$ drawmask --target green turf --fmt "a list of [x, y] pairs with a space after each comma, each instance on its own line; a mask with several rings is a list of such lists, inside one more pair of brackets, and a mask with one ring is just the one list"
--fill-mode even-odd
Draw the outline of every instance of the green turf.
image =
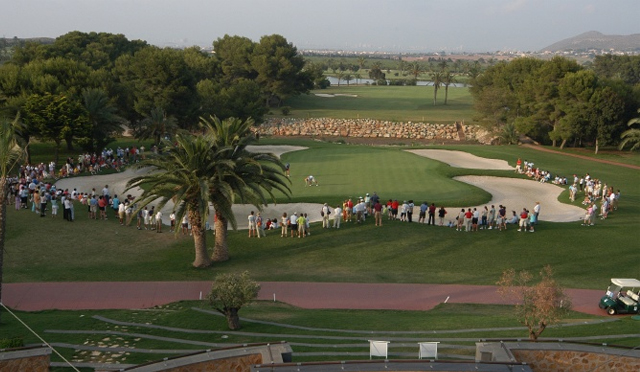
[[[311, 237], [304, 239], [281, 239], [278, 233], [270, 233], [266, 240], [248, 240], [245, 231], [229, 232], [231, 261], [216, 264], [210, 269], [198, 270], [190, 267], [193, 257], [193, 243], [189, 237], [175, 237], [167, 232], [161, 234], [122, 227], [112, 218], [106, 222], [88, 220], [82, 207], [77, 207], [78, 220], [72, 224], [61, 219], [41, 218], [30, 212], [9, 210], [4, 277], [7, 282], [97, 280], [210, 280], [218, 273], [248, 270], [259, 280], [283, 281], [446, 283], [494, 284], [506, 268], [537, 270], [548, 263], [552, 265], [561, 284], [569, 287], [603, 289], [612, 277], [640, 277], [640, 265], [632, 258], [637, 255], [638, 227], [640, 223], [640, 177], [638, 171], [517, 147], [462, 146], [457, 148], [485, 157], [506, 159], [513, 164], [518, 155], [552, 171], [567, 174], [589, 172], [623, 191], [619, 209], [606, 221], [598, 221], [596, 226], [586, 228], [577, 223], [541, 223], [536, 234], [518, 234], [512, 229], [505, 232], [485, 231], [471, 234], [457, 233], [452, 229], [386, 221], [382, 228], [377, 228], [369, 221], [361, 227], [346, 223], [340, 231], [324, 230], [313, 224]], [[375, 191], [384, 199], [393, 198], [431, 201], [438, 204], [463, 205], [488, 200], [483, 191], [447, 179], [458, 174], [477, 174], [481, 172], [451, 168], [431, 160], [402, 152], [399, 148], [329, 144], [311, 141], [290, 141], [286, 143], [314, 147], [310, 150], [286, 154], [284, 160], [292, 163], [293, 201], [337, 202], [347, 197]], [[305, 188], [302, 179], [305, 174], [315, 174], [321, 186]], [[512, 172], [495, 172], [502, 175], [515, 176]], [[208, 246], [212, 246], [213, 236], [209, 235]], [[567, 202], [566, 192], [559, 198]]]
[[[242, 309], [241, 316], [250, 320], [272, 322], [276, 324], [264, 324], [242, 320], [242, 329], [237, 332], [227, 330], [225, 318], [193, 310], [193, 306], [211, 311], [206, 302], [191, 301], [177, 303], [146, 310], [120, 310], [16, 312], [17, 315], [48, 342], [90, 346], [123, 347], [158, 350], [157, 354], [136, 353], [134, 349], [124, 353], [105, 351], [92, 358], [91, 353], [77, 348], [57, 347], [65, 357], [75, 361], [105, 361], [110, 358], [121, 363], [142, 363], [173, 355], [160, 351], [169, 349], [198, 350], [217, 347], [184, 343], [183, 340], [222, 344], [271, 342], [283, 340], [293, 343], [304, 343], [310, 346], [293, 346], [295, 352], [323, 351], [329, 354], [336, 351], [366, 351], [367, 340], [373, 337], [408, 342], [422, 340], [440, 340], [445, 344], [474, 346], [475, 341], [484, 338], [526, 338], [526, 331], [513, 319], [511, 306], [443, 304], [430, 311], [317, 310], [306, 310], [280, 303], [256, 302]], [[560, 338], [600, 335], [605, 343], [621, 345], [633, 345], [638, 340], [628, 334], [636, 324], [628, 317], [611, 322], [597, 323], [598, 317], [572, 312], [563, 323], [570, 326], [546, 329], [544, 336]], [[0, 328], [4, 334], [22, 338], [26, 344], [41, 342], [7, 313], [3, 312]], [[138, 325], [119, 326], [93, 318], [94, 315]], [[468, 350], [452, 349], [444, 345], [439, 352], [466, 355]], [[148, 324], [184, 329], [175, 331], [149, 328]], [[314, 360], [318, 357], [294, 357], [295, 361]], [[148, 336], [160, 336], [176, 340], [157, 340]], [[196, 333], [189, 330], [205, 330], [213, 333]], [[392, 348], [392, 352], [406, 351], [402, 348]], [[307, 327], [307, 329], [291, 328], [286, 325]], [[85, 331], [82, 333], [61, 333], [65, 331]], [[362, 343], [362, 347], [345, 345]], [[362, 359], [367, 358], [355, 356], [348, 359]], [[52, 360], [57, 361], [58, 356], [52, 356]]]
[[[434, 123], [452, 123], [456, 121], [463, 121], [470, 122], [473, 116], [472, 103], [472, 98], [467, 88], [449, 88], [447, 105], [444, 105], [444, 89], [439, 90], [437, 104], [433, 105], [433, 86], [342, 86], [313, 91], [308, 95], [303, 95], [288, 99], [286, 104], [292, 108], [290, 116], [298, 118], [317, 117], [346, 118], [346, 119], [365, 118], [402, 122], [407, 121], [418, 121]], [[357, 95], [357, 97], [340, 96], [331, 98], [319, 97], [314, 94], [340, 94]]]

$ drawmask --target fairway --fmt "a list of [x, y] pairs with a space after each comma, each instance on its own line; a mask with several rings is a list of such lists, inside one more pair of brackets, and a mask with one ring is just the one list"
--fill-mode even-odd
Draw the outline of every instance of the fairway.
[[[437, 105], [433, 103], [433, 86], [361, 86], [336, 86], [321, 90], [315, 90], [307, 95], [302, 95], [288, 99], [286, 104], [292, 108], [290, 116], [295, 118], [322, 117], [349, 119], [366, 118], [399, 122], [425, 122], [443, 124], [459, 121], [471, 122], [473, 114], [472, 105], [472, 98], [467, 87], [449, 88], [447, 105], [444, 105], [445, 91], [442, 87], [438, 92]], [[323, 97], [315, 94], [327, 95], [345, 94], [349, 96]]]
[[[530, 160], [556, 174], [589, 173], [622, 190], [621, 208], [604, 221], [598, 220], [595, 227], [584, 227], [577, 223], [541, 223], [535, 234], [519, 234], [512, 228], [505, 232], [485, 231], [474, 233], [458, 233], [453, 229], [385, 220], [382, 228], [375, 227], [369, 220], [363, 225], [347, 223], [339, 230], [322, 230], [318, 223], [311, 226], [312, 235], [302, 240], [280, 238], [279, 233], [269, 232], [266, 239], [247, 239], [245, 231], [230, 231], [229, 240], [231, 260], [203, 270], [194, 269], [189, 266], [193, 258], [193, 242], [191, 238], [121, 227], [114, 219], [103, 221], [88, 220], [81, 208], [76, 208], [79, 218], [73, 223], [49, 218], [41, 219], [31, 212], [9, 209], [5, 262], [5, 278], [8, 282], [59, 281], [211, 280], [217, 273], [247, 270], [260, 281], [286, 281], [440, 283], [494, 284], [506, 268], [537, 270], [548, 263], [553, 266], [561, 283], [567, 287], [600, 289], [605, 287], [611, 277], [640, 277], [640, 266], [636, 261], [640, 219], [640, 178], [637, 171], [513, 146], [451, 146], [479, 156], [507, 160], [512, 166], [518, 156]], [[449, 206], [464, 206], [485, 203], [491, 196], [482, 190], [451, 179], [463, 175], [490, 175], [504, 177], [521, 177], [510, 171], [489, 171], [454, 168], [442, 163], [405, 152], [404, 148], [333, 144], [306, 140], [260, 140], [264, 144], [284, 144], [306, 146], [310, 149], [284, 154], [283, 161], [291, 163], [292, 198], [281, 202], [326, 202], [335, 204], [345, 199], [377, 191], [381, 198], [414, 199], [417, 205], [424, 200]], [[303, 177], [312, 173], [320, 183], [320, 187], [304, 187]], [[561, 202], [568, 202], [566, 190], [560, 197]], [[213, 237], [209, 234], [207, 246], [212, 247]]]

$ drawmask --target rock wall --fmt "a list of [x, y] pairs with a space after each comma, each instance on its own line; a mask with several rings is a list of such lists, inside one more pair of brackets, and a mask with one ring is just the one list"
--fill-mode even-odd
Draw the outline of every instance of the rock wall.
[[50, 360], [49, 355], [44, 356], [35, 356], [16, 359], [6, 360], [0, 360], [0, 371], [5, 372], [22, 372], [26, 371], [37, 372], [47, 372], [50, 370], [49, 367]]
[[254, 354], [252, 355], [246, 355], [222, 359], [212, 360], [197, 363], [185, 366], [161, 370], [165, 372], [247, 372], [251, 370], [251, 366], [253, 365], [262, 363], [262, 358], [260, 354]]
[[512, 353], [517, 360], [529, 364], [534, 372], [578, 372], [601, 371], [636, 371], [640, 370], [640, 359], [620, 355], [590, 352], [586, 351], [552, 350], [517, 350], [511, 349]]
[[286, 118], [284, 119], [269, 119], [258, 128], [259, 135], [298, 136], [339, 137], [368, 138], [391, 138], [425, 140], [436, 139], [454, 141], [459, 141], [461, 137], [472, 142], [477, 139], [478, 127], [474, 125], [460, 125], [461, 135], [456, 124], [437, 124], [418, 122], [396, 122], [367, 119], [343, 119], [321, 118], [298, 119]]

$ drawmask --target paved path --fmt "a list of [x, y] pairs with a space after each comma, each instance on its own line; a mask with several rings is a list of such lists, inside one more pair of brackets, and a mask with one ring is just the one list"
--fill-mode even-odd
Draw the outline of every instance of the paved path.
[[563, 155], [582, 159], [595, 162], [612, 165], [633, 169], [640, 170], [640, 166], [629, 164], [621, 163], [609, 160], [596, 158], [584, 155], [577, 154], [564, 152], [547, 148], [542, 146], [529, 144], [524, 144], [523, 147], [545, 152]]
[[[349, 283], [271, 282], [262, 282], [259, 300], [276, 300], [303, 308], [316, 309], [381, 309], [404, 310], [428, 310], [447, 300], [452, 303], [509, 304], [496, 291], [496, 287], [490, 286], [421, 284]], [[212, 282], [57, 282], [35, 283], [8, 283], [3, 285], [3, 303], [16, 310], [35, 311], [50, 309], [76, 310], [87, 309], [128, 309], [147, 308], [183, 300], [196, 300], [206, 297]], [[598, 308], [598, 302], [604, 291], [597, 290], [567, 289], [568, 294], [571, 298], [576, 311], [597, 315], [606, 315], [604, 311]]]

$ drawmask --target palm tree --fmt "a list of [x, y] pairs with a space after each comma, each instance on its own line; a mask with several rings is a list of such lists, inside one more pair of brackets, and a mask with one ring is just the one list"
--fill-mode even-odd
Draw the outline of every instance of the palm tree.
[[445, 89], [445, 97], [444, 104], [447, 105], [448, 95], [448, 89], [451, 84], [456, 82], [455, 78], [452, 72], [448, 70], [442, 72], [442, 85], [444, 85]]
[[432, 80], [434, 91], [434, 105], [436, 105], [437, 93], [440, 88], [443, 84], [443, 72], [437, 71], [432, 73]]
[[364, 69], [365, 68], [367, 59], [363, 56], [359, 56], [361, 57], [358, 57], [358, 65], [360, 69]]
[[[640, 129], [636, 128], [630, 128], [622, 133], [621, 136], [622, 141], [619, 146], [619, 149], [622, 150], [627, 144], [631, 145], [630, 151], [636, 150], [640, 148]], [[628, 126], [631, 127], [636, 124], [640, 124], [640, 117], [631, 119], [628, 123]], [[638, 109], [638, 113], [640, 114], [640, 109]]]
[[345, 74], [344, 72], [340, 71], [339, 70], [336, 74], [336, 78], [338, 79], [338, 86], [340, 86], [340, 82], [343, 78]]
[[351, 74], [347, 73], [343, 76], [343, 78], [347, 83], [348, 87], [350, 82], [352, 79], [353, 81], [353, 76]]
[[400, 73], [400, 75], [405, 76], [405, 73], [407, 69], [407, 62], [401, 59], [398, 61], [398, 65], [397, 68]]
[[143, 139], [147, 139], [152, 138], [156, 146], [160, 144], [162, 138], [166, 135], [175, 135], [179, 129], [177, 121], [174, 117], [167, 117], [166, 112], [161, 108], [157, 107], [152, 109], [149, 116], [142, 120], [141, 125], [141, 130], [139, 131], [138, 138]]
[[104, 90], [92, 88], [83, 90], [82, 94], [84, 107], [88, 111], [89, 122], [92, 128], [92, 137], [90, 147], [92, 151], [96, 150], [100, 151], [112, 140], [114, 135], [122, 131], [122, 124], [125, 120], [116, 114], [117, 110], [109, 101], [108, 95]]
[[252, 131], [253, 120], [249, 119], [245, 121], [235, 118], [231, 118], [221, 121], [217, 118], [211, 116], [209, 119], [201, 118], [201, 124], [206, 128], [205, 135], [216, 148], [225, 149], [221, 155], [225, 160], [233, 165], [232, 167], [222, 166], [218, 167], [210, 180], [210, 194], [209, 198], [214, 208], [216, 217], [215, 230], [215, 243], [212, 261], [225, 261], [229, 259], [227, 240], [228, 223], [233, 229], [237, 228], [235, 216], [231, 208], [235, 202], [253, 204], [259, 211], [267, 202], [267, 197], [275, 202], [276, 198], [274, 192], [278, 192], [288, 197], [290, 194], [289, 179], [284, 176], [284, 165], [277, 156], [267, 153], [255, 153], [247, 151], [247, 146], [256, 143], [256, 138]]
[[211, 262], [207, 252], [205, 224], [209, 215], [210, 191], [210, 180], [220, 169], [234, 166], [221, 155], [227, 149], [219, 149], [211, 141], [210, 137], [185, 135], [175, 135], [175, 147], [166, 141], [166, 147], [160, 155], [152, 155], [135, 166], [142, 168], [147, 168], [149, 172], [141, 176], [132, 178], [127, 185], [128, 189], [145, 185], [143, 192], [138, 200], [136, 209], [140, 209], [152, 202], [158, 202], [158, 211], [171, 200], [175, 203], [174, 209], [177, 221], [181, 221], [186, 215], [191, 225], [195, 251], [194, 267], [205, 267], [210, 266]]
[[420, 63], [416, 62], [413, 62], [409, 67], [409, 72], [413, 75], [415, 80], [417, 80], [419, 75], [424, 72], [424, 68]]
[[16, 129], [19, 125], [19, 116], [17, 116], [12, 123], [5, 118], [0, 119], [0, 303], [2, 303], [3, 264], [5, 236], [6, 232], [6, 210], [8, 190], [9, 185], [8, 180], [10, 174], [20, 162], [24, 154], [23, 148], [19, 146], [15, 133]]

